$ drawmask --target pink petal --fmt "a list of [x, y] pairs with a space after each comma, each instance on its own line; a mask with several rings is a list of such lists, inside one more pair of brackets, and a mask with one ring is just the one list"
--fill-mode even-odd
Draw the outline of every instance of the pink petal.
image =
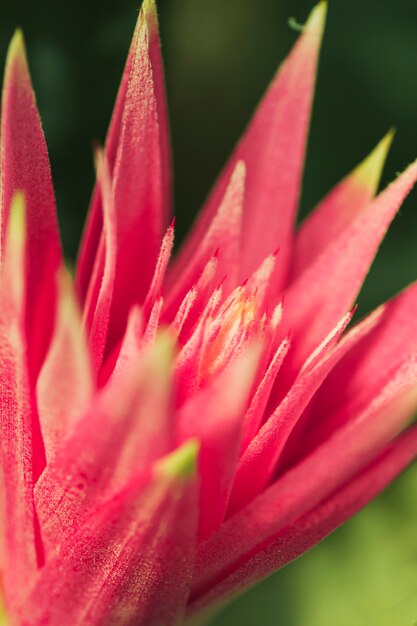
[[310, 357], [293, 386], [284, 399], [265, 423], [251, 442], [240, 459], [229, 507], [229, 515], [241, 508], [262, 490], [272, 478], [279, 459], [291, 434], [308, 403], [323, 381], [339, 360], [359, 341], [362, 336], [370, 331], [376, 321], [366, 322], [360, 326], [353, 329], [333, 350], [328, 350], [338, 339], [350, 320], [351, 315], [344, 317], [325, 342]]
[[[98, 280], [92, 280], [86, 299], [84, 309], [84, 320], [88, 332], [90, 349], [94, 374], [97, 376], [103, 361], [107, 342], [116, 273], [117, 245], [117, 228], [111, 178], [106, 156], [98, 149], [96, 153], [98, 188], [100, 193], [103, 216], [103, 238], [100, 244], [97, 255], [97, 262], [94, 268], [94, 277]], [[99, 262], [103, 258], [104, 266]]]
[[26, 328], [28, 345], [29, 373], [31, 383], [34, 384], [47, 348], [53, 323], [54, 310], [55, 276], [61, 262], [61, 253], [55, 209], [55, 202], [47, 150], [28, 70], [22, 33], [18, 30], [12, 40], [7, 57], [3, 90], [1, 122], [1, 224], [0, 256], [4, 256], [5, 236], [13, 194], [20, 189], [25, 195], [27, 228], [26, 279], [27, 284], [26, 307]]
[[218, 208], [233, 170], [240, 159], [247, 165], [247, 180], [243, 221], [242, 248], [240, 267], [240, 280], [244, 280], [258, 267], [265, 257], [279, 247], [281, 251], [273, 282], [276, 295], [284, 285], [292, 244], [292, 233], [300, 187], [318, 56], [326, 13], [326, 2], [320, 2], [313, 10], [296, 45], [277, 73], [246, 132], [233, 154], [196, 225], [191, 236], [186, 243], [175, 266], [173, 275], [178, 276], [185, 270], [198, 249], [201, 240]]
[[145, 316], [151, 309], [154, 302], [162, 291], [162, 288], [167, 268], [170, 258], [174, 242], [174, 220], [166, 232], [166, 233], [162, 241], [158, 258], [155, 270], [150, 287], [145, 300], [144, 307]]
[[274, 279], [274, 272], [278, 263], [277, 259], [279, 251], [277, 250], [272, 254], [268, 255], [257, 269], [247, 279], [247, 290], [256, 294], [257, 305], [260, 313], [264, 311], [271, 299], [270, 295], [271, 285]]
[[284, 359], [289, 349], [290, 345], [289, 339], [284, 339], [276, 351], [262, 380], [257, 387], [256, 392], [244, 417], [242, 428], [243, 432], [241, 448], [241, 452], [244, 452], [257, 433], [263, 421], [265, 412], [272, 388]]
[[223, 521], [238, 457], [240, 446], [242, 423], [241, 417], [247, 406], [259, 357], [259, 351], [253, 348], [245, 353], [222, 372], [214, 382], [192, 398], [184, 405], [177, 417], [177, 436], [180, 443], [194, 437], [200, 441], [200, 450], [198, 463], [200, 482], [200, 513], [199, 536], [201, 540], [210, 535]]
[[144, 347], [144, 343], [143, 339], [145, 322], [142, 309], [137, 306], [133, 306], [130, 312], [124, 337], [113, 353], [108, 359], [100, 372], [99, 386], [102, 387], [107, 383], [110, 377], [115, 379], [121, 376], [130, 367], [135, 367], [137, 362]]
[[[160, 50], [156, 9], [154, 0], [144, 0], [136, 26], [121, 82], [108, 132], [105, 149], [111, 175], [113, 176], [123, 134], [125, 110], [131, 106], [134, 99], [132, 84], [141, 69], [134, 66], [138, 61], [138, 56], [143, 52], [137, 48], [140, 30], [147, 27], [148, 33], [148, 49], [144, 56], [149, 58], [141, 60], [151, 68], [151, 84], [147, 85], [147, 92], [157, 112], [157, 123], [154, 129], [156, 143], [159, 147], [161, 163], [161, 192], [162, 196], [160, 209], [163, 216], [167, 218], [171, 201], [171, 161], [169, 145], [169, 133], [162, 60]], [[76, 284], [79, 297], [84, 302], [89, 286], [96, 258], [99, 254], [99, 243], [102, 236], [102, 202], [99, 190], [96, 186], [90, 208], [78, 259]], [[141, 86], [137, 84], [136, 89], [140, 90]], [[139, 115], [141, 110], [136, 110]]]
[[[217, 277], [219, 274], [219, 260], [217, 250], [212, 257], [208, 261], [196, 283], [187, 293], [180, 305], [171, 324], [173, 329], [180, 329], [177, 331], [180, 338], [180, 343], [183, 344], [189, 339], [191, 334], [200, 320], [209, 301], [218, 284]], [[164, 312], [164, 321], [166, 313], [170, 317], [168, 309], [168, 313]]]
[[163, 298], [159, 297], [154, 303], [150, 312], [148, 323], [145, 330], [143, 339], [145, 344], [149, 344], [153, 342], [157, 334], [160, 323], [160, 318], [163, 306]]
[[231, 175], [223, 198], [218, 210], [201, 240], [195, 254], [180, 275], [175, 269], [168, 274], [166, 287], [167, 291], [165, 313], [166, 318], [172, 317], [178, 309], [186, 294], [198, 280], [207, 264], [218, 248], [217, 280], [221, 280], [226, 274], [225, 287], [227, 294], [237, 285], [238, 277], [238, 267], [237, 262], [240, 256], [241, 240], [242, 215], [245, 187], [246, 168], [244, 162], [238, 161]]
[[[351, 307], [355, 299], [380, 244], [393, 218], [417, 179], [417, 162], [415, 162], [385, 190], [335, 239], [330, 241], [328, 245], [301, 276], [290, 287], [286, 294], [283, 329], [289, 326], [294, 334], [295, 338], [292, 354], [292, 370], [290, 377], [295, 372], [315, 345], [322, 340], [344, 312]], [[331, 294], [331, 298], [324, 295]]]
[[194, 597], [198, 597], [246, 564], [265, 550], [285, 529], [318, 505], [374, 460], [405, 425], [417, 407], [417, 354], [402, 365], [403, 367], [380, 395], [360, 414], [339, 430], [308, 457], [288, 472], [241, 511], [229, 520], [201, 546], [195, 574]]
[[177, 356], [174, 373], [174, 377], [176, 390], [176, 406], [182, 406], [187, 399], [197, 392], [200, 384], [199, 375], [201, 356], [201, 352], [205, 336], [206, 328], [212, 312], [217, 309], [222, 298], [222, 288], [220, 287], [214, 291], [194, 331]]
[[132, 481], [124, 490], [98, 508], [87, 520], [70, 534], [57, 549], [57, 553], [40, 572], [39, 578], [23, 606], [20, 618], [22, 623], [49, 626], [101, 626], [106, 623], [121, 626], [156, 626], [180, 623], [183, 614], [193, 570], [196, 543], [197, 503], [195, 460], [197, 448], [195, 442], [190, 442]]
[[142, 304], [152, 281], [163, 233], [166, 227], [166, 218], [169, 191], [167, 165], [168, 149], [166, 145], [165, 122], [161, 117], [161, 111], [166, 106], [158, 101], [162, 93], [158, 86], [160, 66], [156, 13], [154, 3], [148, 1], [142, 6], [136, 38], [134, 53], [123, 115], [121, 132], [113, 175], [114, 203], [117, 221], [117, 250], [116, 273], [109, 331], [109, 345], [110, 349], [123, 335], [130, 307], [136, 303]]
[[61, 539], [77, 527], [93, 507], [126, 484], [131, 476], [169, 451], [173, 444], [173, 427], [170, 411], [171, 390], [170, 385], [171, 353], [171, 338], [161, 335], [157, 341], [129, 367], [124, 376], [115, 379], [113, 384], [106, 386], [95, 398], [89, 409], [78, 422], [71, 435], [63, 441], [37, 483], [35, 493], [36, 505], [47, 554], [53, 553]]
[[195, 594], [196, 598], [189, 607], [189, 613], [193, 614], [211, 604], [221, 602], [267, 576], [302, 554], [315, 545], [339, 526], [355, 514], [389, 484], [417, 455], [417, 429], [413, 428], [390, 444], [374, 462], [326, 500], [301, 517], [278, 534], [272, 541], [268, 542], [249, 558], [201, 595]]
[[87, 344], [82, 329], [80, 312], [76, 301], [71, 279], [63, 267], [58, 277], [58, 293], [55, 326], [47, 355], [39, 375], [36, 391], [37, 403], [42, 434], [47, 460], [50, 461], [56, 449], [71, 431], [73, 426], [81, 417], [85, 411], [91, 398], [93, 387], [90, 360]]
[[[128, 76], [123, 79], [112, 124], [106, 151], [113, 184], [113, 198], [116, 226], [116, 260], [113, 296], [106, 349], [109, 354], [121, 339], [124, 333], [130, 307], [134, 304], [142, 304], [150, 286], [156, 263], [169, 205], [170, 184], [169, 175], [169, 155], [161, 63], [155, 3], [148, 0], [142, 6], [125, 72]], [[81, 295], [86, 294], [88, 279], [84, 276], [88, 270], [93, 277], [87, 291], [96, 294], [104, 272], [103, 238], [101, 221], [93, 215], [101, 208], [101, 199], [93, 200], [92, 215], [81, 254], [78, 284]]]
[[321, 253], [324, 248], [332, 241], [337, 238], [368, 205], [376, 193], [387, 154], [393, 139], [393, 134], [391, 130], [381, 141], [367, 158], [333, 189], [307, 218], [300, 228], [295, 243], [294, 258], [291, 276], [292, 281], [300, 275]]
[[292, 444], [293, 450], [293, 460], [295, 453], [299, 459], [366, 406], [370, 400], [378, 395], [395, 375], [406, 359], [417, 351], [417, 284], [414, 284], [382, 307], [376, 312], [379, 317], [379, 321], [369, 334], [364, 337], [339, 363], [320, 389], [313, 402], [302, 431], [298, 432]]
[[1, 529], [5, 537], [5, 553], [1, 555], [1, 567], [6, 574], [3, 580], [6, 604], [12, 606], [18, 594], [36, 569], [38, 559], [42, 559], [41, 545], [35, 543], [35, 517], [33, 499], [34, 465], [44, 463], [42, 447], [36, 435], [37, 418], [28, 376], [24, 318], [25, 306], [25, 224], [23, 196], [19, 194], [13, 197], [0, 274], [0, 294], [2, 306], [0, 312], [0, 427], [2, 488], [1, 499]]

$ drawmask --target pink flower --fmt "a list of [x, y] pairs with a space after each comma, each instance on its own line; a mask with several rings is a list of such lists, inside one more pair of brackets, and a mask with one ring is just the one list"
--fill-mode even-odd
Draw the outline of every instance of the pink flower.
[[48, 157], [19, 32], [13, 37], [7, 60], [1, 116], [0, 373], [1, 379], [1, 569], [5, 606], [11, 624], [31, 626], [175, 625], [219, 603], [283, 565], [314, 545], [381, 491], [417, 454], [417, 429], [408, 423], [417, 404], [417, 283], [351, 328], [352, 306], [384, 234], [417, 177], [416, 161], [386, 189], [374, 198], [391, 135], [386, 136], [371, 154], [321, 202], [297, 231], [294, 226], [317, 63], [326, 10], [324, 1], [315, 6], [295, 47], [272, 82], [249, 127], [224, 170], [185, 245], [169, 266], [174, 230], [170, 220], [170, 155], [162, 70], [154, 2], [145, 0], [139, 17], [104, 151], [96, 152], [97, 182], [78, 261], [75, 285], [63, 266]]

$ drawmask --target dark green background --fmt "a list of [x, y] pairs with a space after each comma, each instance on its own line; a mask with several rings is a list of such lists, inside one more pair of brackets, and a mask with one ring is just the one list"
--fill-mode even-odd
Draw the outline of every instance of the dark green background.
[[[291, 16], [303, 22], [313, 4], [305, 0], [159, 0], [159, 12], [171, 116], [175, 174], [175, 208], [179, 236], [184, 233], [277, 66], [297, 37], [287, 24]], [[417, 156], [417, 6], [416, 0], [332, 0], [330, 6], [318, 81], [302, 201], [302, 212], [312, 207], [325, 191], [360, 160], [393, 124], [398, 128], [397, 136], [384, 173], [385, 184]], [[0, 18], [0, 53], [3, 59], [15, 25], [22, 26], [26, 34], [30, 63], [49, 148], [67, 257], [74, 259], [93, 181], [92, 140], [103, 140], [138, 9], [137, 0], [60, 2], [50, 0], [2, 4]], [[271, 579], [231, 607], [216, 624], [303, 626], [349, 626], [398, 625], [411, 626], [417, 622], [417, 519], [415, 471], [411, 470], [392, 489], [318, 548]], [[417, 276], [417, 198], [415, 193], [406, 203], [381, 250], [359, 301], [363, 311], [381, 302]]]

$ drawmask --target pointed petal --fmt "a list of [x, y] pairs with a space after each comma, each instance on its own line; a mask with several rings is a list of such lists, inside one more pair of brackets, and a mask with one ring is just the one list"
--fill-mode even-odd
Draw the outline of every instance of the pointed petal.
[[163, 299], [161, 297], [154, 301], [152, 308], [150, 312], [148, 323], [145, 330], [143, 339], [145, 345], [149, 344], [153, 342], [157, 334], [160, 323], [160, 317], [163, 306]]
[[23, 195], [19, 194], [12, 199], [12, 203], [0, 276], [0, 389], [0, 443], [2, 480], [4, 491], [1, 495], [3, 501], [1, 509], [4, 516], [1, 523], [5, 536], [5, 554], [1, 556], [6, 574], [3, 580], [5, 596], [8, 604], [13, 606], [18, 590], [22, 589], [36, 569], [37, 561], [35, 538], [35, 523], [33, 499], [34, 465], [37, 459], [34, 447], [35, 415], [27, 368], [24, 316], [25, 304], [25, 223]]
[[247, 287], [248, 291], [255, 293], [258, 307], [260, 313], [264, 312], [265, 308], [270, 304], [275, 305], [276, 303], [274, 298], [271, 298], [271, 284], [273, 280], [274, 273], [277, 263], [278, 250], [267, 256], [260, 265], [247, 280]]
[[126, 488], [95, 511], [93, 515], [64, 540], [55, 557], [42, 569], [37, 583], [25, 603], [21, 618], [22, 623], [68, 626], [115, 624], [119, 626], [154, 626], [181, 623], [192, 575], [195, 555], [197, 518], [196, 457], [198, 447], [194, 442], [190, 442], [132, 481]]
[[289, 350], [290, 344], [289, 339], [284, 339], [276, 351], [262, 380], [257, 387], [256, 392], [246, 413], [244, 418], [242, 427], [243, 433], [242, 437], [241, 452], [243, 453], [257, 433], [263, 421], [265, 412], [272, 388], [284, 359]]
[[140, 357], [140, 353], [144, 346], [143, 338], [145, 325], [142, 308], [135, 306], [131, 310], [129, 316], [125, 334], [121, 343], [105, 364], [100, 373], [103, 377], [99, 382], [99, 386], [102, 387], [107, 383], [110, 377], [113, 379], [119, 378], [130, 367], [134, 367]]
[[241, 511], [230, 519], [202, 545], [198, 559], [195, 578], [195, 595], [199, 596], [254, 558], [266, 548], [285, 529], [318, 505], [347, 482], [351, 480], [378, 456], [406, 425], [417, 406], [417, 354], [403, 365], [403, 367], [382, 393], [363, 413], [359, 414], [304, 460], [288, 472]]
[[195, 254], [180, 274], [174, 269], [169, 272], [167, 279], [167, 301], [165, 315], [169, 317], [174, 315], [186, 294], [198, 280], [208, 262], [218, 248], [219, 249], [217, 271], [217, 279], [221, 280], [226, 274], [225, 287], [227, 294], [238, 284], [238, 263], [241, 247], [241, 237], [242, 215], [245, 187], [246, 168], [244, 162], [239, 161], [232, 173], [222, 201], [219, 208], [200, 242]]
[[343, 231], [368, 205], [376, 193], [388, 151], [393, 139], [393, 131], [390, 131], [378, 144], [368, 157], [331, 191], [305, 221], [297, 234], [294, 253], [294, 262], [291, 279], [295, 280], [315, 259], [329, 243], [340, 235]]
[[58, 291], [56, 321], [49, 349], [38, 379], [36, 393], [39, 416], [47, 460], [50, 461], [56, 449], [69, 434], [75, 424], [85, 412], [92, 395], [93, 385], [90, 360], [86, 340], [83, 334], [80, 312], [76, 301], [71, 278], [63, 267], [58, 277]]
[[169, 337], [161, 335], [145, 354], [111, 385], [106, 386], [95, 398], [89, 409], [77, 424], [70, 437], [63, 442], [37, 483], [35, 492], [36, 504], [47, 553], [54, 552], [61, 538], [74, 530], [82, 521], [93, 507], [126, 484], [131, 476], [169, 451], [173, 443], [173, 427], [170, 411], [170, 374], [172, 345]]
[[7, 57], [3, 90], [1, 121], [1, 219], [0, 257], [4, 255], [4, 240], [13, 195], [18, 189], [24, 192], [26, 207], [27, 251], [26, 256], [27, 306], [26, 321], [30, 380], [34, 384], [49, 341], [54, 312], [55, 275], [61, 262], [61, 254], [55, 207], [55, 202], [47, 150], [28, 70], [22, 33], [18, 30], [11, 41]]
[[92, 359], [93, 373], [97, 376], [103, 361], [105, 354], [110, 321], [110, 314], [113, 298], [116, 273], [117, 247], [117, 229], [111, 177], [108, 164], [105, 155], [98, 149], [96, 154], [98, 190], [100, 191], [101, 203], [103, 214], [103, 237], [97, 253], [97, 263], [95, 267], [93, 276], [96, 280], [91, 281], [84, 308], [84, 320], [87, 331]]
[[358, 511], [383, 490], [417, 455], [417, 428], [414, 428], [398, 438], [372, 463], [333, 495], [279, 533], [275, 539], [268, 543], [255, 554], [218, 583], [210, 587], [207, 592], [200, 596], [196, 594], [196, 598], [189, 606], [189, 613], [194, 614], [205, 607], [225, 600], [277, 570], [296, 558], [315, 545]]
[[210, 535], [223, 521], [238, 458], [240, 446], [242, 422], [241, 416], [247, 405], [255, 374], [260, 352], [253, 347], [222, 372], [214, 382], [188, 401], [179, 412], [177, 419], [177, 436], [180, 443], [192, 438], [199, 439], [200, 449], [198, 464], [200, 481], [200, 513], [199, 536], [200, 540]]
[[229, 514], [232, 514], [254, 498], [268, 483], [272, 478], [279, 459], [291, 434], [307, 405], [323, 381], [343, 355], [353, 347], [357, 341], [373, 327], [375, 320], [367, 321], [360, 326], [353, 329], [344, 339], [331, 350], [331, 346], [336, 342], [350, 320], [351, 314], [343, 318], [324, 344], [314, 351], [290, 391], [274, 412], [268, 419], [246, 449], [240, 460], [229, 505]]
[[243, 160], [247, 167], [247, 183], [245, 199], [240, 280], [247, 278], [259, 265], [265, 257], [279, 247], [281, 251], [273, 283], [276, 295], [283, 288], [292, 244], [292, 233], [300, 187], [318, 56], [326, 13], [326, 3], [322, 1], [313, 10], [297, 43], [273, 80], [244, 136], [233, 154], [182, 252], [175, 266], [177, 275], [181, 274], [195, 254], [203, 235], [217, 210], [233, 169], [238, 161]]
[[[326, 335], [343, 313], [351, 307], [355, 299], [380, 244], [393, 218], [417, 179], [417, 161], [411, 165], [368, 206], [336, 239], [332, 240], [326, 248], [300, 277], [290, 287], [286, 294], [283, 329], [289, 326], [294, 334], [296, 348], [292, 354], [292, 368], [294, 373], [309, 353]], [[331, 297], [323, 297], [323, 293], [331, 294]]]
[[147, 1], [143, 4], [135, 37], [134, 51], [123, 113], [121, 131], [113, 173], [113, 188], [117, 227], [117, 256], [115, 281], [109, 333], [109, 350], [123, 337], [129, 311], [133, 304], [142, 304], [152, 281], [163, 233], [166, 228], [166, 215], [168, 210], [169, 178], [167, 158], [168, 152], [166, 132], [166, 121], [161, 116], [165, 109], [165, 104], [161, 102], [160, 65], [156, 14], [154, 2]]
[[[124, 70], [107, 136], [105, 149], [111, 175], [114, 173], [118, 151], [122, 140], [125, 111], [133, 102], [132, 86], [138, 73], [138, 68], [135, 68], [136, 58], [141, 51], [137, 49], [138, 36], [144, 19], [148, 27], [148, 48], [147, 53], [151, 69], [151, 85], [148, 85], [148, 92], [155, 105], [157, 112], [157, 127], [154, 134], [159, 135], [159, 147], [161, 163], [161, 211], [166, 220], [171, 202], [171, 159], [169, 143], [169, 132], [162, 59], [160, 49], [155, 1], [151, 0], [145, 0], [140, 13]], [[100, 192], [96, 187], [93, 195], [77, 263], [77, 275], [76, 280], [77, 292], [82, 303], [86, 297], [102, 233], [102, 210]], [[141, 86], [137, 83], [136, 88], [140, 90]]]
[[[215, 289], [218, 285], [217, 278], [219, 274], [219, 262], [218, 255], [216, 252], [207, 263], [195, 285], [188, 291], [180, 305], [171, 324], [173, 329], [179, 328], [178, 333], [180, 336], [180, 343], [183, 344], [187, 342], [201, 317]], [[163, 322], [166, 316], [170, 318], [169, 308], [168, 311], [164, 311]], [[187, 315], [184, 317], [185, 311]]]
[[187, 341], [178, 354], [175, 365], [174, 376], [176, 392], [176, 406], [179, 407], [183, 405], [186, 400], [197, 392], [200, 384], [199, 375], [201, 353], [205, 335], [206, 327], [211, 314], [218, 307], [222, 297], [222, 291], [221, 287], [214, 291], [208, 303], [206, 308], [189, 340]]
[[145, 316], [151, 309], [153, 304], [162, 290], [165, 275], [172, 251], [174, 240], [174, 224], [172, 223], [168, 229], [162, 241], [158, 258], [154, 274], [144, 305]]
[[304, 455], [346, 422], [356, 413], [362, 410], [374, 398], [379, 395], [407, 358], [417, 351], [417, 284], [415, 283], [380, 308], [378, 313], [379, 319], [373, 330], [358, 343], [340, 362], [324, 383], [314, 400], [304, 428], [293, 443], [298, 455]]
[[174, 337], [178, 339], [184, 327], [184, 325], [189, 318], [191, 309], [192, 310], [197, 298], [197, 290], [194, 286], [186, 295], [183, 300], [170, 326], [170, 329]]

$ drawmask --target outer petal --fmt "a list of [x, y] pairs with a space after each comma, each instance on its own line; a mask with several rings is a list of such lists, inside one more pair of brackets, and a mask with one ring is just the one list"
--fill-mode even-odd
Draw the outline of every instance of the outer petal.
[[[94, 372], [97, 377], [102, 364], [108, 338], [110, 319], [110, 314], [114, 292], [116, 273], [117, 249], [117, 227], [111, 177], [108, 164], [105, 155], [98, 149], [96, 155], [98, 189], [100, 193], [101, 203], [103, 214], [103, 237], [100, 243], [90, 285], [90, 289], [87, 294], [84, 306], [84, 321], [88, 334]], [[102, 267], [101, 261], [104, 256], [104, 263]]]
[[293, 462], [303, 456], [364, 408], [372, 399], [378, 396], [400, 368], [405, 360], [417, 352], [417, 284], [413, 284], [389, 302], [382, 306], [376, 313], [379, 319], [375, 327], [342, 359], [317, 393], [309, 412], [301, 428], [291, 442], [288, 461]]
[[242, 426], [243, 435], [242, 438], [242, 447], [241, 452], [244, 452], [257, 433], [263, 421], [272, 386], [275, 381], [280, 368], [290, 347], [290, 339], [284, 339], [274, 354], [269, 366], [256, 390], [249, 407], [245, 414]]
[[216, 269], [218, 282], [226, 276], [225, 282], [226, 296], [237, 285], [239, 273], [238, 261], [241, 249], [242, 215], [245, 189], [246, 167], [243, 161], [239, 161], [232, 173], [222, 201], [213, 219], [199, 244], [198, 249], [180, 276], [176, 275], [175, 283], [168, 276], [168, 282], [165, 315], [168, 319], [174, 316], [186, 294], [198, 280], [209, 261], [218, 250], [218, 262]]
[[43, 441], [45, 446], [47, 461], [50, 461], [56, 449], [70, 433], [74, 425], [84, 413], [90, 401], [93, 389], [93, 385], [90, 361], [86, 340], [83, 333], [80, 312], [76, 301], [71, 278], [63, 267], [58, 278], [58, 293], [56, 318], [54, 331], [48, 353], [39, 375], [36, 392], [37, 401]]
[[15, 191], [20, 190], [24, 192], [26, 205], [27, 223], [27, 246], [25, 278], [27, 282], [26, 321], [30, 381], [34, 384], [47, 348], [53, 323], [54, 308], [55, 276], [61, 261], [61, 252], [55, 210], [55, 203], [47, 150], [28, 70], [22, 34], [18, 31], [12, 39], [7, 57], [2, 102], [1, 131], [1, 225], [0, 254], [4, 255], [4, 240], [12, 198]]
[[208, 537], [223, 521], [239, 454], [242, 425], [241, 417], [247, 405], [258, 362], [259, 352], [253, 347], [222, 372], [214, 382], [188, 401], [181, 410], [177, 418], [177, 435], [180, 443], [194, 436], [200, 441], [199, 474], [201, 482], [200, 499], [199, 539]]
[[339, 338], [351, 318], [351, 314], [344, 317], [325, 342], [312, 355], [287, 395], [274, 412], [268, 419], [248, 446], [240, 459], [229, 507], [229, 515], [238, 510], [260, 492], [272, 478], [279, 459], [293, 430], [310, 400], [331, 370], [347, 351], [351, 349], [360, 338], [372, 329], [373, 320], [355, 328], [337, 345], [333, 349], [329, 349]]
[[189, 338], [192, 331], [200, 319], [208, 302], [216, 287], [216, 277], [218, 274], [218, 255], [216, 252], [210, 259], [203, 270], [195, 286], [190, 289], [179, 306], [171, 325], [173, 331], [180, 339], [181, 344], [184, 344]]
[[368, 157], [332, 190], [309, 216], [301, 226], [296, 238], [291, 279], [297, 278], [302, 271], [306, 269], [330, 242], [339, 236], [342, 232], [369, 204], [377, 190], [387, 154], [393, 138], [393, 133], [391, 130], [380, 142]]
[[43, 568], [21, 611], [21, 622], [29, 626], [99, 626], [114, 624], [120, 626], [157, 626], [180, 623], [183, 614], [193, 570], [196, 541], [197, 503], [195, 460], [197, 448], [195, 442], [190, 442], [134, 480], [121, 492], [97, 509], [88, 520], [65, 539], [54, 558]]
[[38, 556], [41, 561], [41, 550], [36, 554], [35, 531], [35, 518], [33, 501], [34, 463], [43, 461], [36, 456], [43, 452], [34, 450], [34, 439], [37, 419], [28, 377], [24, 319], [25, 303], [25, 236], [23, 196], [17, 195], [12, 202], [6, 244], [0, 275], [0, 298], [1, 302], [0, 319], [0, 427], [2, 487], [2, 511], [1, 530], [5, 537], [5, 554], [1, 555], [5, 576], [3, 580], [6, 605], [13, 608], [16, 596], [36, 569]]
[[299, 464], [288, 472], [240, 512], [231, 518], [201, 546], [196, 569], [194, 591], [195, 598], [205, 593], [261, 553], [287, 528], [354, 477], [376, 458], [405, 425], [417, 406], [417, 355], [409, 360], [376, 401], [348, 424], [336, 432], [333, 436]]
[[144, 310], [145, 316], [150, 313], [151, 309], [161, 292], [167, 268], [171, 255], [174, 242], [174, 220], [169, 227], [162, 241], [159, 254], [151, 284], [144, 303]]
[[161, 336], [158, 341], [112, 384], [105, 387], [76, 426], [71, 434], [62, 444], [38, 481], [35, 492], [37, 509], [47, 554], [53, 553], [62, 538], [72, 532], [96, 505], [124, 486], [133, 475], [172, 449], [173, 441], [173, 427], [169, 410], [170, 395], [171, 346], [169, 337]]
[[[344, 312], [351, 307], [380, 244], [393, 218], [417, 179], [417, 162], [414, 162], [357, 217], [336, 239], [332, 240], [324, 250], [300, 277], [290, 287], [286, 295], [283, 328], [290, 327], [295, 337], [292, 355], [292, 371], [288, 373], [290, 380], [311, 350], [322, 340]], [[330, 297], [322, 297], [327, 293]]]
[[[113, 197], [116, 225], [116, 261], [112, 303], [110, 315], [107, 347], [107, 353], [111, 352], [123, 336], [130, 307], [134, 304], [142, 304], [150, 285], [155, 268], [162, 236], [165, 229], [170, 189], [169, 158], [165, 104], [163, 97], [163, 85], [155, 3], [151, 0], [146, 0], [142, 6], [126, 68], [127, 86], [123, 80], [107, 149], [110, 173], [113, 181]], [[88, 286], [88, 294], [98, 294], [103, 275], [106, 254], [104, 236], [98, 241], [98, 232], [102, 227], [102, 220], [91, 216], [91, 225], [87, 231], [87, 239], [82, 250], [78, 283], [80, 294], [86, 293], [86, 271], [92, 272], [92, 279]], [[99, 206], [94, 200], [92, 210], [97, 212], [103, 200], [99, 199]], [[88, 305], [94, 310], [94, 301]]]
[[295, 47], [274, 78], [252, 121], [233, 154], [182, 252], [171, 274], [171, 280], [175, 282], [194, 256], [201, 240], [218, 208], [235, 165], [241, 159], [247, 165], [247, 182], [243, 223], [243, 240], [240, 273], [240, 280], [245, 280], [260, 264], [267, 255], [280, 248], [280, 261], [277, 265], [273, 283], [275, 293], [279, 292], [285, 280], [292, 242], [292, 231], [298, 200], [318, 57], [326, 13], [326, 4], [323, 0], [313, 10]]
[[299, 556], [315, 545], [358, 511], [383, 490], [417, 455], [417, 429], [414, 428], [394, 441], [373, 463], [360, 473], [354, 480], [350, 481], [333, 495], [283, 530], [272, 542], [268, 543], [229, 575], [210, 588], [207, 592], [200, 596], [196, 595], [195, 600], [190, 602], [188, 612], [193, 614], [208, 606], [225, 600], [265, 577]]
[[[142, 28], [144, 18], [149, 26], [148, 54], [152, 69], [152, 82], [153, 96], [156, 100], [157, 114], [157, 127], [156, 131], [159, 135], [159, 146], [161, 161], [161, 192], [163, 196], [160, 209], [163, 215], [167, 218], [171, 201], [171, 162], [169, 144], [169, 132], [162, 61], [159, 41], [156, 8], [154, 0], [144, 0], [126, 63], [109, 128], [106, 144], [106, 156], [112, 176], [114, 172], [119, 148], [122, 138], [125, 110], [132, 102], [132, 88], [128, 86], [135, 80], [135, 58], [138, 54], [137, 45], [138, 31]], [[87, 293], [94, 266], [100, 256], [99, 243], [102, 238], [102, 201], [100, 191], [97, 187], [94, 191], [78, 259], [76, 284], [78, 293], [83, 303]], [[140, 89], [140, 85], [136, 85], [136, 89]]]

